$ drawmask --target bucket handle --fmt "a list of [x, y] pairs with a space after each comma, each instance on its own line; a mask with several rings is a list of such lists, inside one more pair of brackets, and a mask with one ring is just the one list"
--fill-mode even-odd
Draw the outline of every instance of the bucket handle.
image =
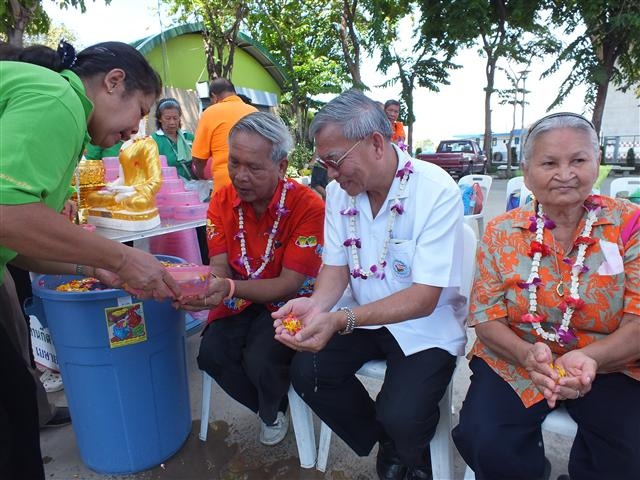
[[48, 324], [41, 297], [33, 296], [24, 300], [23, 306], [24, 310], [28, 315], [32, 315], [38, 318], [39, 321], [43, 327], [47, 328]]

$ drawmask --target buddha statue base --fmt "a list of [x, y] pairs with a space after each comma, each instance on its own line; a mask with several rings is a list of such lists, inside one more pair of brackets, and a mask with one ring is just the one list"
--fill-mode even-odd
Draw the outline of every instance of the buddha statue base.
[[159, 226], [161, 222], [158, 209], [154, 207], [155, 208], [145, 211], [113, 210], [106, 208], [90, 208], [88, 211], [88, 223], [101, 227], [120, 230], [133, 231], [145, 231]]

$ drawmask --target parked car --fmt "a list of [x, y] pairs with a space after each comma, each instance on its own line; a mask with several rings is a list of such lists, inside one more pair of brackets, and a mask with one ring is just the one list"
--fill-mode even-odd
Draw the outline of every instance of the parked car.
[[448, 172], [451, 176], [458, 177], [473, 173], [486, 174], [487, 170], [487, 157], [474, 140], [449, 140], [441, 141], [438, 146], [435, 153], [429, 154], [417, 154], [416, 158], [436, 164]]

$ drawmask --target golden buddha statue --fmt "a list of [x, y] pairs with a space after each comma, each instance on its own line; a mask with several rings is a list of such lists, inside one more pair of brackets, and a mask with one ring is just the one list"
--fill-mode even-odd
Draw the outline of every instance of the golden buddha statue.
[[145, 230], [156, 227], [161, 223], [155, 201], [155, 195], [160, 188], [162, 180], [160, 159], [157, 144], [150, 136], [140, 139], [134, 140], [132, 144], [122, 149], [119, 156], [121, 173], [120, 177], [111, 183], [107, 183], [103, 189], [90, 193], [87, 202], [89, 206], [89, 222], [99, 226], [132, 231]]

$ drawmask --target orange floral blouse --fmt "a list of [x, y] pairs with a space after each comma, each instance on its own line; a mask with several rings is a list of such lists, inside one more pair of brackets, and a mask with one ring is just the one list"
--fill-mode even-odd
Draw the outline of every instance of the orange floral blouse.
[[[579, 341], [572, 346], [562, 346], [555, 342], [546, 342], [554, 354], [561, 355], [572, 349], [583, 347], [618, 329], [623, 313], [640, 314], [640, 233], [635, 233], [624, 246], [620, 237], [622, 226], [631, 219], [638, 206], [627, 201], [597, 196], [604, 207], [593, 227], [592, 236], [597, 242], [588, 247], [584, 264], [590, 269], [580, 275], [579, 296], [587, 305], [574, 313], [570, 324]], [[477, 263], [468, 322], [470, 326], [507, 317], [509, 327], [519, 336], [530, 343], [546, 341], [537, 336], [530, 323], [521, 322], [521, 316], [529, 311], [529, 291], [516, 286], [518, 281], [527, 281], [532, 261], [528, 254], [531, 242], [535, 239], [535, 234], [529, 230], [530, 218], [534, 216], [534, 201], [522, 207], [505, 213], [489, 222], [477, 254]], [[539, 272], [542, 283], [537, 290], [538, 313], [546, 315], [548, 319], [540, 325], [549, 332], [552, 325], [560, 325], [562, 314], [559, 307], [562, 300], [555, 290], [560, 279], [559, 268], [565, 287], [565, 297], [569, 294], [571, 266], [562, 260], [566, 257], [576, 260], [577, 250], [574, 246], [567, 256], [554, 244], [550, 229], [545, 229], [543, 243], [551, 249], [551, 254], [542, 257]], [[478, 339], [468, 356], [479, 356], [515, 390], [527, 407], [543, 400], [543, 396], [534, 385], [525, 369], [501, 359]], [[622, 372], [640, 381], [640, 361], [627, 366]], [[587, 209], [576, 231], [576, 238], [583, 228]]]

